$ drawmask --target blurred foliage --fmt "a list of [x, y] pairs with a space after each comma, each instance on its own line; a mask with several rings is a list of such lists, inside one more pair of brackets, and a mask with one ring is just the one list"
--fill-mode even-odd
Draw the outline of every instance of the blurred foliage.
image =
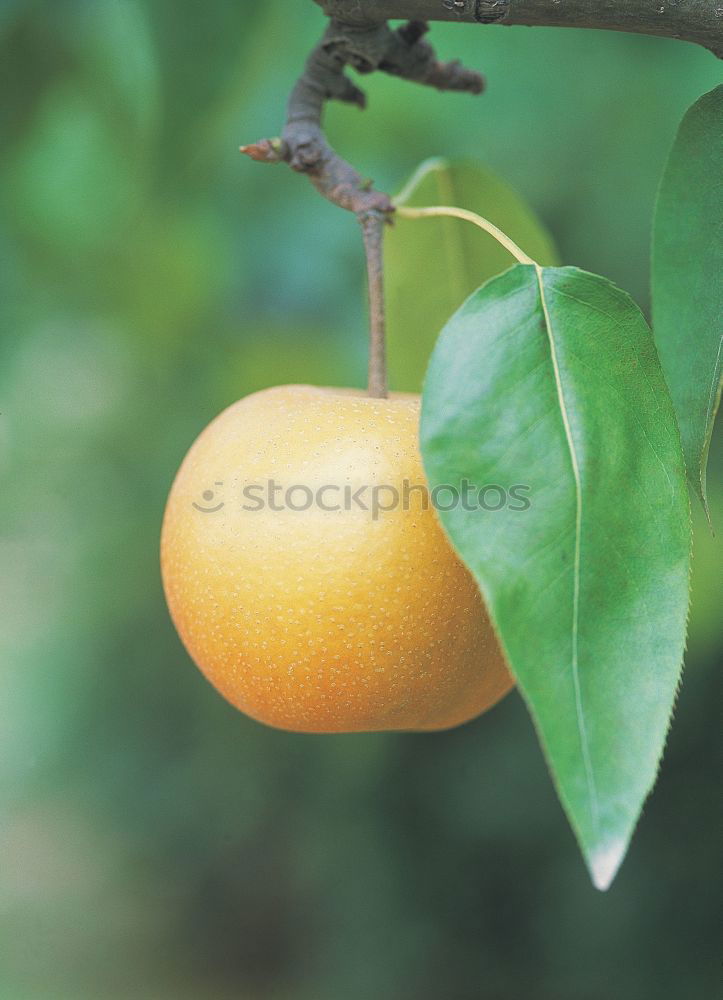
[[[464, 220], [448, 217], [428, 217], [420, 224], [420, 219], [406, 219], [399, 212], [386, 237], [384, 251], [386, 287], [387, 348], [389, 382], [395, 389], [420, 393], [430, 357], [440, 331], [469, 295], [489, 279], [508, 269], [515, 261], [509, 252], [491, 236]], [[473, 162], [452, 163], [441, 157], [424, 162], [395, 198], [396, 204], [415, 207], [454, 206], [476, 213], [494, 224], [526, 253], [540, 264], [551, 265], [557, 263], [557, 253], [549, 236], [523, 200], [503, 181], [490, 171]]]
[[[156, 550], [164, 500], [173, 474], [195, 434], [223, 407], [243, 394], [280, 381], [362, 384], [365, 364], [361, 255], [356, 225], [288, 170], [260, 167], [238, 157], [238, 144], [279, 130], [286, 94], [324, 21], [313, 3], [164, 0], [5, 0], [0, 5], [0, 617], [1, 696], [0, 811], [0, 999], [167, 998], [314, 1000], [477, 998], [489, 1000], [633, 1000], [711, 997], [717, 961], [714, 733], [719, 631], [719, 549], [698, 519], [689, 662], [660, 780], [618, 881], [606, 897], [590, 889], [523, 707], [515, 694], [488, 716], [456, 731], [434, 736], [309, 737], [266, 730], [227, 707], [190, 664], [169, 622], [160, 587]], [[481, 99], [435, 93], [384, 77], [366, 79], [370, 110], [329, 109], [331, 141], [388, 190], [396, 190], [420, 160], [435, 155], [480, 159], [523, 194], [550, 229], [564, 260], [607, 275], [647, 305], [649, 238], [654, 191], [679, 118], [691, 101], [718, 81], [719, 68], [709, 53], [677, 42], [595, 32], [434, 27], [439, 50], [485, 70], [490, 88]], [[710, 475], [713, 517], [723, 515], [714, 457]]]

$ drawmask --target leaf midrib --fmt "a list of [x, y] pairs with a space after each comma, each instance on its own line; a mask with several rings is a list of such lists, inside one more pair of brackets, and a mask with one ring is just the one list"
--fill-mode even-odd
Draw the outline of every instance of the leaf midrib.
[[571, 665], [578, 732], [583, 760], [592, 820], [595, 833], [599, 837], [599, 806], [585, 719], [579, 673], [578, 650], [582, 515], [582, 489], [579, 463], [572, 432], [557, 354], [553, 328], [544, 289], [543, 268], [535, 264], [535, 271], [549, 344], [558, 400], [567, 442], [575, 482], [576, 502], [575, 537], [573, 576], [573, 592], [572, 649]]

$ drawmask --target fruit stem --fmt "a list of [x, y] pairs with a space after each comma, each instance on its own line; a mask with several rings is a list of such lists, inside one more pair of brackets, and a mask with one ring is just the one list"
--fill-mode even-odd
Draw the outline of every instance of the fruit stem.
[[388, 395], [387, 380], [384, 289], [383, 280], [383, 233], [387, 218], [386, 212], [372, 210], [357, 214], [362, 230], [367, 267], [369, 310], [369, 339], [368, 396], [385, 399]]
[[412, 219], [430, 217], [455, 217], [472, 223], [482, 229], [494, 238], [521, 264], [537, 266], [536, 262], [522, 251], [511, 239], [490, 221], [468, 210], [456, 207], [446, 206], [412, 207], [395, 204], [396, 215]]

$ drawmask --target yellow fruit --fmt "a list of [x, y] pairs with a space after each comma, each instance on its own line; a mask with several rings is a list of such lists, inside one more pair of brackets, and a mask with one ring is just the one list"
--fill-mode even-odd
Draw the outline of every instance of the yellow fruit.
[[487, 709], [511, 689], [511, 680], [476, 585], [452, 549], [431, 507], [424, 509], [424, 478], [418, 446], [419, 397], [405, 394], [377, 400], [356, 391], [305, 386], [283, 386], [256, 393], [230, 406], [204, 430], [185, 458], [170, 493], [162, 531], [161, 559], [165, 592], [174, 623], [190, 655], [213, 685], [234, 705], [257, 720], [285, 729], [309, 732], [441, 729], [461, 724]]

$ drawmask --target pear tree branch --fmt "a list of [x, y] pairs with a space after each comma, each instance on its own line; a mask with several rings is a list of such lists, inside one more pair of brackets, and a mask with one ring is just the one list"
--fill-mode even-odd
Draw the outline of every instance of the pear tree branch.
[[354, 25], [332, 19], [322, 39], [309, 56], [303, 73], [290, 95], [284, 131], [279, 139], [266, 139], [242, 147], [242, 151], [255, 160], [268, 163], [286, 162], [295, 170], [306, 174], [322, 195], [334, 203], [359, 215], [369, 212], [389, 213], [393, 210], [388, 196], [373, 190], [372, 185], [330, 147], [323, 132], [322, 121], [324, 105], [328, 100], [338, 100], [365, 108], [366, 96], [344, 72], [348, 65], [362, 75], [378, 70], [442, 90], [454, 90], [477, 94], [483, 90], [483, 79], [478, 73], [465, 69], [457, 62], [441, 63], [424, 37], [428, 29], [426, 23], [414, 21], [393, 30], [385, 22]]
[[284, 131], [279, 139], [266, 139], [241, 147], [241, 151], [256, 161], [268, 163], [286, 163], [299, 172], [306, 174], [321, 194], [336, 205], [355, 213], [362, 227], [367, 262], [370, 312], [369, 395], [386, 397], [385, 334], [382, 252], [382, 229], [391, 218], [393, 208], [389, 195], [375, 190], [370, 182], [332, 149], [325, 137], [322, 121], [325, 102], [338, 100], [365, 108], [365, 95], [345, 73], [347, 65], [363, 75], [378, 70], [441, 90], [451, 90], [477, 94], [483, 90], [483, 80], [479, 73], [464, 68], [457, 62], [440, 62], [425, 38], [428, 29], [425, 22], [411, 21], [394, 30], [384, 21], [354, 25], [332, 19], [322, 39], [309, 56], [303, 73], [290, 95]]
[[314, 0], [327, 15], [354, 24], [400, 18], [448, 21], [484, 24], [570, 27], [613, 30], [669, 37], [702, 45], [719, 57], [723, 57], [723, 8], [719, 0], [598, 0]]
[[[285, 163], [308, 176], [321, 195], [337, 205], [354, 213], [361, 224], [367, 263], [370, 311], [369, 395], [386, 396], [384, 305], [382, 250], [384, 225], [392, 220], [393, 206], [389, 196], [379, 191], [327, 143], [322, 124], [324, 107], [328, 100], [337, 100], [365, 108], [365, 93], [346, 75], [347, 66], [362, 75], [380, 71], [438, 89], [478, 94], [485, 88], [482, 75], [455, 62], [440, 62], [426, 38], [429, 20], [509, 25], [546, 25], [599, 28], [666, 36], [701, 44], [719, 57], [723, 56], [723, 0], [507, 0], [314, 0], [331, 19], [325, 33], [308, 58], [303, 72], [290, 95], [284, 129], [279, 138], [262, 140], [241, 147], [242, 152], [260, 163]], [[389, 26], [388, 19], [406, 19], [405, 23], [394, 29]]]

